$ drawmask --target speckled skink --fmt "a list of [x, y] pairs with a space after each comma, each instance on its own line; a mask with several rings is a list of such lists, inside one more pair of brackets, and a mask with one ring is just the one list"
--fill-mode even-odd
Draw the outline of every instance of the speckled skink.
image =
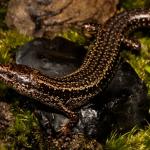
[[70, 120], [70, 122], [76, 122], [78, 118], [74, 110], [89, 102], [94, 96], [103, 91], [108, 84], [111, 80], [113, 76], [120, 61], [120, 46], [124, 42], [124, 37], [128, 37], [129, 33], [134, 31], [139, 28], [144, 27], [150, 27], [150, 9], [137, 9], [135, 10], [126, 11], [116, 15], [109, 19], [103, 27], [99, 27], [95, 42], [90, 46], [87, 54], [80, 68], [74, 72], [64, 77], [58, 78], [51, 78], [44, 75], [38, 71], [29, 67], [22, 65], [14, 64], [0, 65], [0, 80], [4, 82], [9, 86], [13, 87], [15, 90], [24, 95], [29, 96], [39, 101], [64, 113]]

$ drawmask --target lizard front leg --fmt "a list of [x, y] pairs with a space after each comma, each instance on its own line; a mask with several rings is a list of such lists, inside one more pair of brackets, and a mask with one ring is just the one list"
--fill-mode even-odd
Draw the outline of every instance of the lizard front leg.
[[[105, 30], [102, 25], [99, 25], [95, 23], [87, 23], [83, 25], [82, 29], [84, 33], [87, 38], [95, 38], [97, 36], [98, 30], [103, 30], [101, 29]], [[139, 41], [136, 39], [135, 38], [131, 39], [127, 37], [122, 37], [122, 38], [121, 40], [123, 45], [129, 49], [136, 51], [139, 51], [141, 49], [141, 45]]]

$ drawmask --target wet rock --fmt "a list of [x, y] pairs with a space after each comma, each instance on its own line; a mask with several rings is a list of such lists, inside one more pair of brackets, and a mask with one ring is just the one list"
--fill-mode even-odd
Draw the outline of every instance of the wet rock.
[[6, 17], [6, 22], [8, 26], [8, 27], [17, 29], [19, 32], [24, 34], [37, 36], [40, 37], [46, 34], [50, 36], [51, 37], [56, 34], [65, 30], [65, 32], [68, 28], [75, 27], [75, 26], [80, 28], [81, 25], [86, 22], [92, 22], [103, 23], [115, 13], [116, 9], [116, 5], [118, 4], [118, 0], [81, 0], [83, 1], [77, 0], [66, 0], [59, 2], [61, 1], [53, 0], [22, 0], [20, 1], [16, 0], [12, 0], [9, 2], [8, 11]]
[[76, 70], [81, 64], [83, 60], [86, 53], [86, 50], [82, 47], [70, 41], [60, 37], [57, 37], [52, 40], [42, 38], [36, 39], [26, 44], [20, 48], [16, 55], [16, 63], [20, 64], [24, 64], [37, 69], [41, 71], [43, 73], [52, 77], [55, 76], [63, 76]]
[[[91, 103], [87, 104], [87, 105], [76, 110], [79, 114], [79, 120], [76, 126], [70, 132], [73, 136], [80, 133], [89, 137], [95, 138], [98, 140], [103, 140], [109, 135], [112, 130], [116, 130], [119, 132], [123, 132], [128, 131], [135, 126], [142, 126], [145, 124], [148, 117], [149, 116], [148, 111], [149, 108], [147, 94], [147, 89], [145, 85], [138, 76], [132, 67], [126, 62], [122, 61], [119, 66], [118, 70], [117, 70], [113, 79], [106, 90], [100, 95], [98, 95], [91, 100]], [[43, 110], [40, 106], [36, 114], [40, 120], [42, 126], [45, 131], [45, 135], [52, 137], [56, 137], [57, 133], [62, 125], [66, 123], [68, 120], [67, 118], [57, 112], [50, 111], [44, 106]], [[35, 55], [36, 57], [36, 48], [38, 54], [40, 50], [44, 54], [45, 47], [43, 50], [42, 46], [44, 47], [45, 43], [43, 40], [37, 39], [37, 41], [41, 41], [41, 46], [39, 50], [37, 46], [35, 48], [33, 43], [36, 43], [36, 40], [29, 43], [27, 47], [21, 48], [17, 55], [18, 63], [26, 64], [28, 60], [30, 60]], [[85, 49], [80, 49], [80, 51], [76, 50], [74, 51], [71, 47], [70, 52], [67, 51], [65, 52], [71, 54], [74, 59], [75, 59], [80, 65], [85, 54]], [[68, 65], [67, 73], [69, 73], [72, 68], [72, 72], [76, 68], [78, 68], [75, 63], [73, 69], [72, 66]], [[53, 76], [58, 74], [52, 73], [56, 71], [49, 66], [50, 71], [48, 75]], [[57, 70], [61, 75], [65, 73], [63, 69], [65, 69], [61, 63], [59, 67], [62, 67], [62, 70]], [[49, 61], [52, 65], [56, 63], [58, 59], [51, 59], [50, 57]], [[33, 59], [32, 68], [39, 61], [40, 63], [40, 60]], [[61, 54], [62, 52], [61, 47], [58, 47], [57, 52]], [[53, 56], [57, 58], [57, 54], [56, 56], [53, 55], [54, 52], [52, 48], [52, 53], [48, 53]], [[77, 53], [80, 52], [82, 57], [78, 58]], [[32, 48], [33, 45], [34, 53], [35, 54], [30, 53]], [[65, 61], [71, 57], [67, 57], [65, 57]], [[42, 69], [41, 70], [39, 66], [39, 70], [44, 73]], [[48, 51], [51, 51], [51, 45]], [[66, 48], [67, 46], [67, 40], [66, 42]], [[25, 54], [21, 52], [26, 52]], [[69, 54], [64, 54], [66, 56]]]

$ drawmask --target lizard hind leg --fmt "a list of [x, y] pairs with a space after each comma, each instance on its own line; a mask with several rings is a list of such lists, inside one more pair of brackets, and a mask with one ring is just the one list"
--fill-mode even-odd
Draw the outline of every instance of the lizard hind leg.
[[69, 109], [61, 103], [60, 103], [57, 105], [58, 109], [70, 120], [68, 122], [60, 126], [62, 127], [57, 131], [59, 134], [58, 136], [62, 136], [60, 135], [64, 136], [68, 134], [70, 133], [68, 132], [70, 132], [72, 127], [74, 127], [76, 123], [77, 123], [79, 118], [77, 114], [77, 113], [74, 112]]

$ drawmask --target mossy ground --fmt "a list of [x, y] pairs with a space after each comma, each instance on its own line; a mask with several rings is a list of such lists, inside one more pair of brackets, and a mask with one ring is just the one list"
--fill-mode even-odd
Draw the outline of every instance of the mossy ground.
[[[41, 139], [39, 125], [37, 120], [32, 113], [28, 110], [22, 109], [18, 106], [20, 99], [14, 97], [11, 110], [15, 118], [14, 123], [8, 128], [0, 134], [0, 150], [12, 149], [17, 149], [21, 148], [28, 149], [32, 149], [36, 145], [36, 149], [44, 149], [40, 141], [42, 141]], [[129, 132], [123, 135], [120, 135], [112, 131], [111, 137], [107, 139], [105, 146], [104, 144], [104, 149], [111, 150], [132, 150], [136, 149], [141, 150], [150, 150], [150, 126], [148, 126], [144, 129], [139, 129], [135, 128]], [[21, 35], [15, 31], [6, 30], [6, 26], [4, 20], [4, 16], [6, 12], [6, 8], [1, 7], [0, 10], [0, 63], [6, 63], [15, 61], [13, 59], [16, 49], [17, 51], [18, 46], [22, 45], [28, 41], [29, 41], [33, 38]], [[150, 35], [149, 33], [145, 36], [138, 35], [138, 36], [142, 44], [142, 50], [140, 55], [138, 56], [130, 52], [124, 52], [123, 55], [128, 62], [133, 66], [138, 74], [145, 82], [148, 88], [148, 93], [150, 96]], [[120, 0], [121, 9], [127, 9], [141, 7], [149, 7], [150, 5], [149, 0]], [[70, 31], [69, 33], [65, 33], [63, 36], [77, 42], [80, 44], [84, 44], [84, 39], [82, 38], [78, 41], [79, 36], [77, 32]], [[3, 97], [7, 91], [7, 87], [1, 84], [0, 90]], [[32, 144], [30, 138], [34, 139]]]
[[149, 150], [150, 148], [150, 127], [147, 127], [145, 130], [133, 128], [131, 131], [123, 135], [118, 135], [115, 133], [112, 134], [110, 138], [106, 141], [105, 149], [108, 150]]

